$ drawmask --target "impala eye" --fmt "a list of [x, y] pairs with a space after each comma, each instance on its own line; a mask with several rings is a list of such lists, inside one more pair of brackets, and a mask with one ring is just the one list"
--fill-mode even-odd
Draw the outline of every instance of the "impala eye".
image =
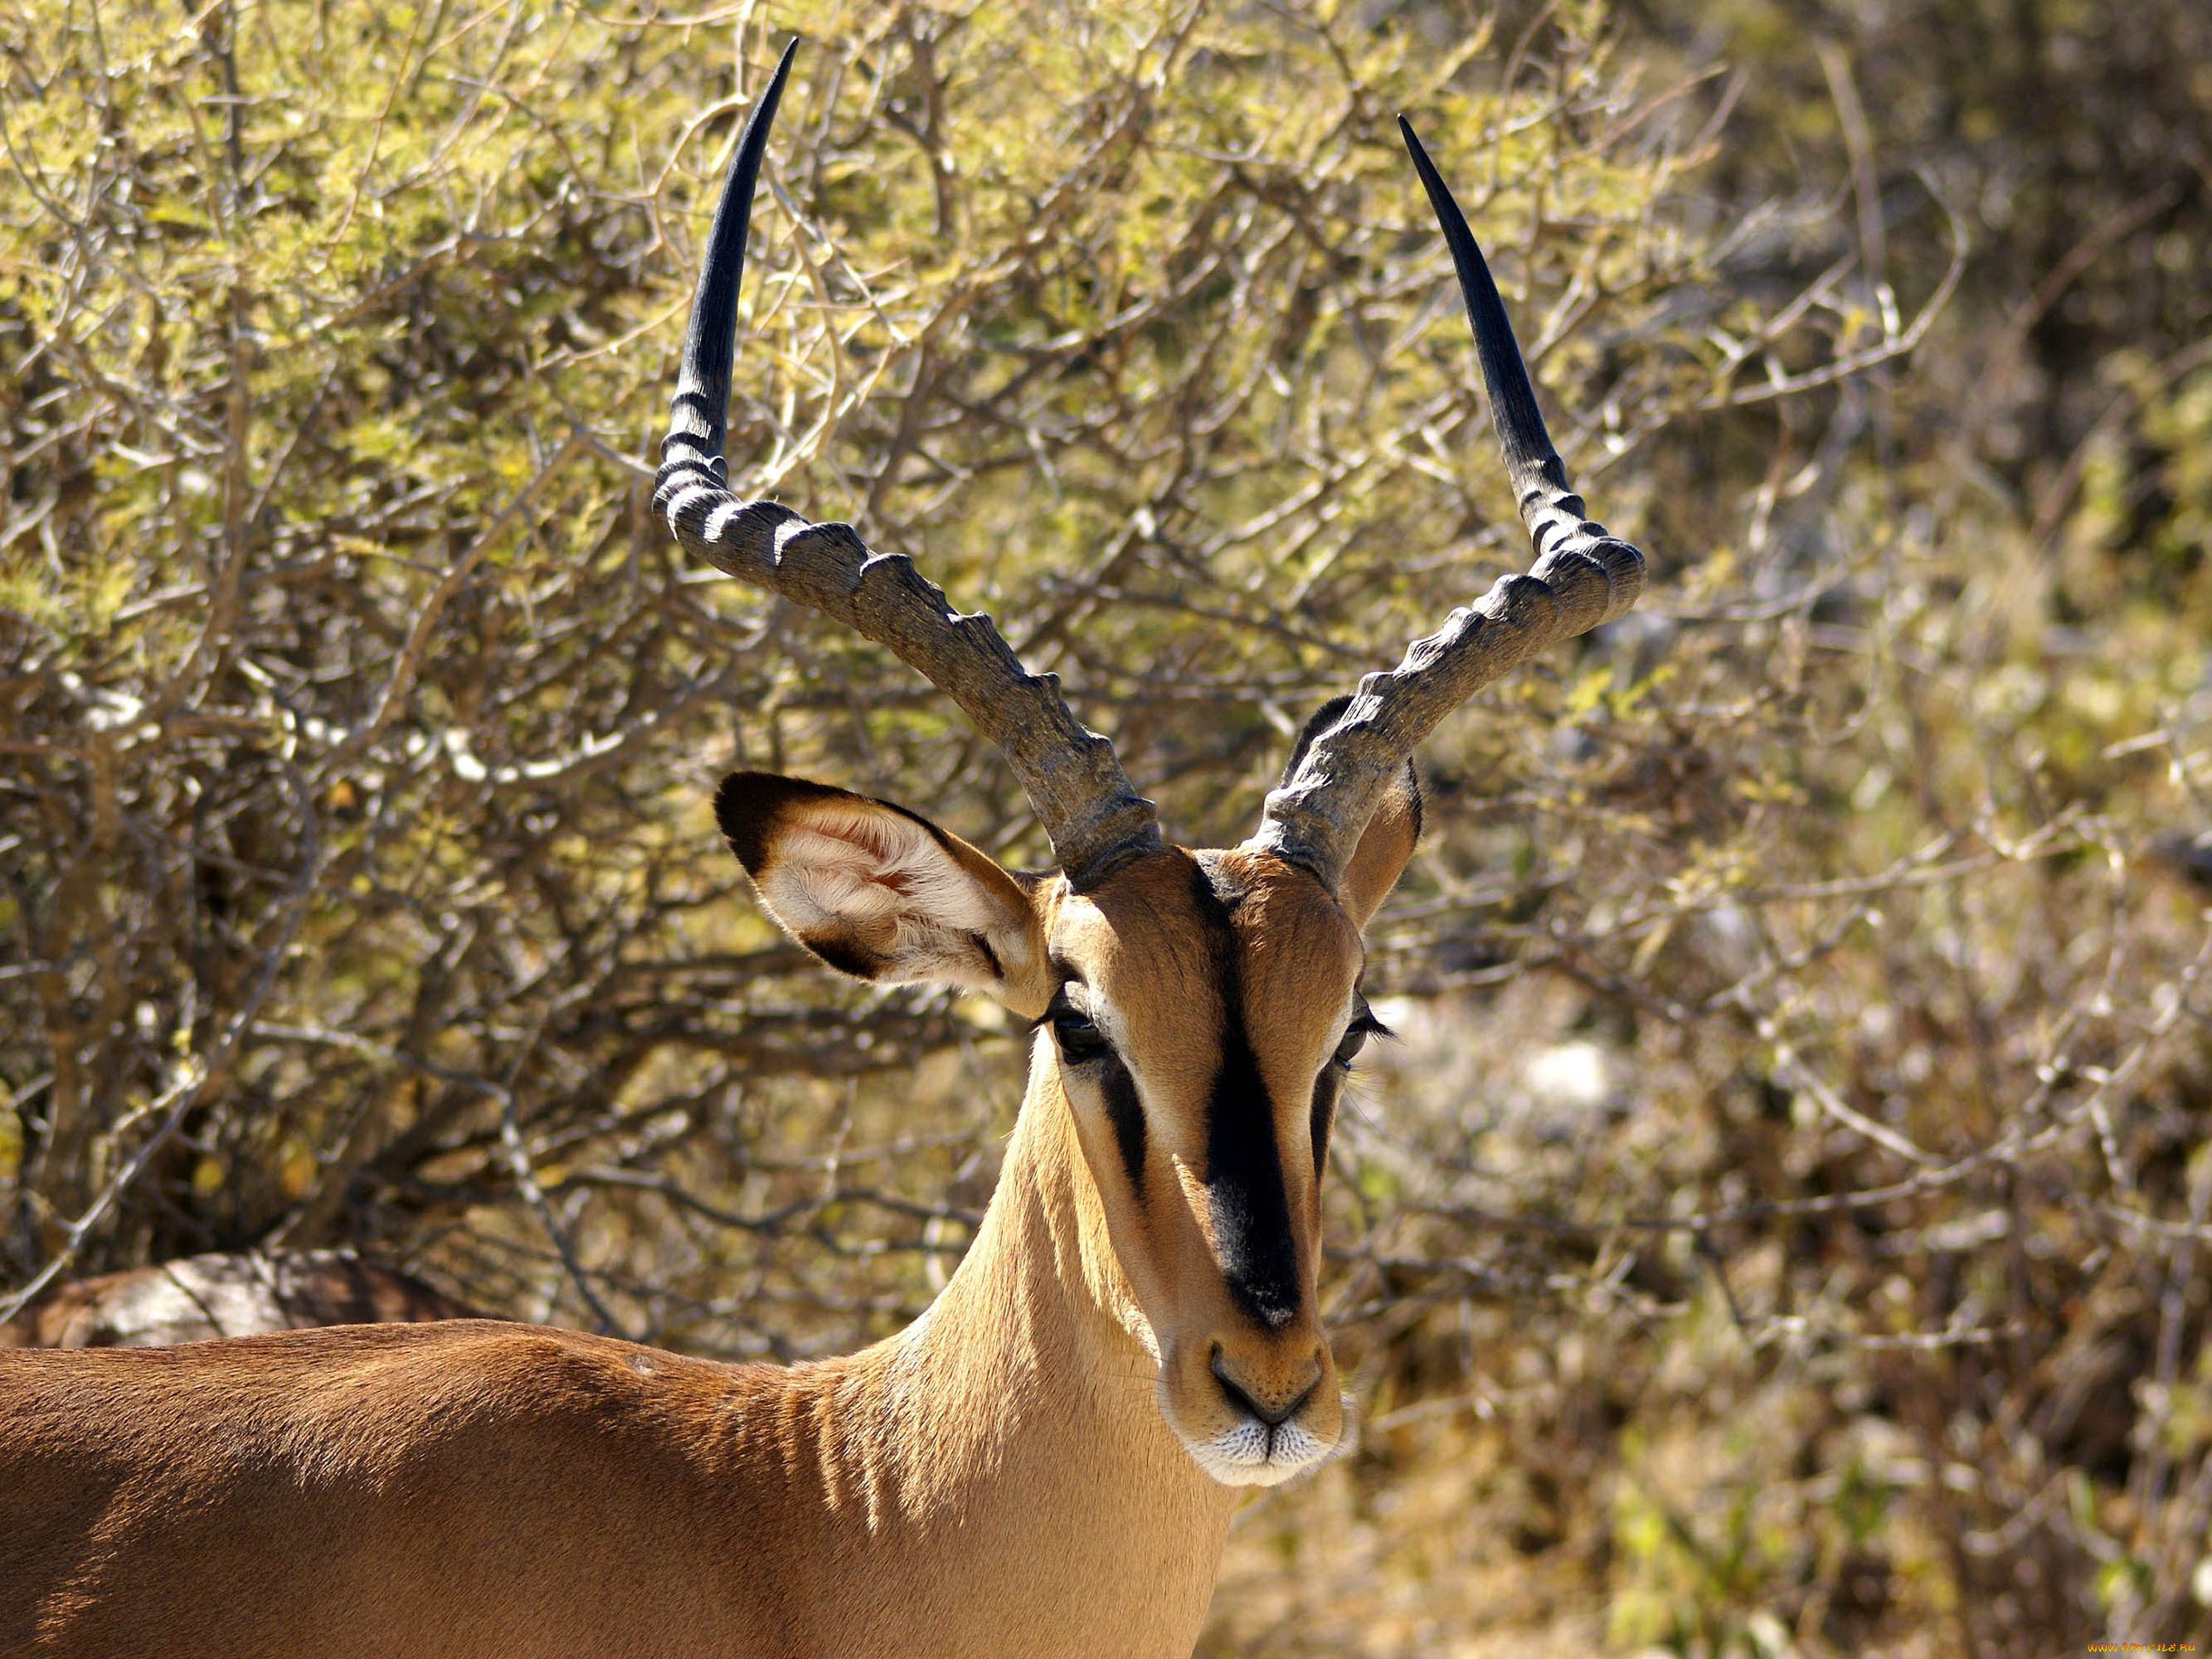
[[1364, 1048], [1370, 1034], [1389, 1035], [1389, 1028], [1375, 1017], [1371, 1010], [1363, 1000], [1333, 1055], [1332, 1063], [1340, 1069], [1348, 1071], [1354, 1059]]
[[1064, 985], [1056, 994], [1042, 1022], [1050, 1025], [1062, 1060], [1073, 1066], [1103, 1057], [1110, 1052], [1110, 1044], [1092, 1019], [1073, 1003]]

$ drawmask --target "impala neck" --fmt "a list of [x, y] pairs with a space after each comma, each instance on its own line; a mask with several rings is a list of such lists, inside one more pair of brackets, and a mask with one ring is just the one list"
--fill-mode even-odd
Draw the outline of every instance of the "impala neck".
[[933, 1305], [911, 1327], [885, 1345], [884, 1381], [930, 1422], [931, 1439], [951, 1455], [939, 1466], [972, 1470], [1072, 1455], [1061, 1486], [1079, 1467], [1087, 1480], [1133, 1484], [1097, 1496], [1101, 1501], [1202, 1505], [1226, 1517], [1233, 1494], [1204, 1474], [1164, 1422], [1155, 1396], [1157, 1366], [1149, 1331], [1109, 1243], [1103, 1210], [1053, 1067], [1041, 1048], [989, 1208], [973, 1246]]
[[[908, 1329], [848, 1360], [809, 1369], [837, 1398], [836, 1410], [820, 1413], [822, 1472], [833, 1510], [896, 1554], [909, 1548], [927, 1565], [928, 1585], [911, 1591], [920, 1602], [958, 1602], [963, 1582], [984, 1590], [999, 1612], [1002, 1641], [1020, 1630], [1025, 1652], [1188, 1653], [1210, 1597], [1234, 1494], [1204, 1474], [1166, 1425], [1155, 1400], [1156, 1364], [1139, 1334], [1146, 1329], [1109, 1241], [1103, 1210], [1048, 1060], [1036, 1065], [996, 1190], [974, 1245], [934, 1304]], [[930, 1609], [908, 1604], [926, 1628]]]

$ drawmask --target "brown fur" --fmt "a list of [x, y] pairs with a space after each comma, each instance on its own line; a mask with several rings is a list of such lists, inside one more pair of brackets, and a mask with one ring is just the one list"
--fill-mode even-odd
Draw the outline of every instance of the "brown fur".
[[[1210, 1436], [1252, 1431], [1211, 1370], [1218, 1358], [1253, 1401], [1280, 1409], [1312, 1385], [1291, 1425], [1325, 1449], [1345, 1424], [1314, 1298], [1320, 1214], [1306, 1105], [1346, 1026], [1361, 957], [1355, 917], [1304, 872], [1249, 854], [1153, 853], [1079, 896], [1059, 881], [986, 880], [964, 842], [870, 818], [857, 839], [888, 858], [886, 887], [936, 894], [930, 915], [880, 916], [880, 894], [862, 893], [872, 953], [897, 977], [984, 975], [1010, 1008], [1035, 1018], [1066, 979], [1080, 984], [1141, 1089], [1148, 1136], [1136, 1184], [1103, 1114], [1095, 1069], [1066, 1063], [1043, 1031], [1000, 1184], [974, 1246], [935, 1304], [908, 1331], [854, 1356], [788, 1370], [717, 1365], [580, 1334], [476, 1322], [290, 1333], [168, 1350], [0, 1355], [0, 1653], [228, 1659], [263, 1656], [1188, 1656], [1202, 1620], [1235, 1493], [1197, 1461]], [[1248, 1032], [1289, 1202], [1298, 1305], [1269, 1329], [1231, 1305], [1206, 1195], [1207, 1089], [1231, 1032]], [[770, 869], [809, 811], [850, 830], [857, 808], [788, 792], [747, 821], [764, 897], [813, 901]], [[943, 897], [962, 869], [986, 890]]]
[[1200, 1437], [1223, 1428], [1232, 1411], [1210, 1370], [1217, 1352], [1248, 1393], [1273, 1405], [1314, 1388], [1307, 1428], [1330, 1446], [1345, 1428], [1334, 1363], [1320, 1332], [1312, 1285], [1319, 1256], [1319, 1201], [1307, 1139], [1306, 1113], [1315, 1077], [1340, 1036], [1361, 955], [1351, 921], [1304, 872], [1237, 853], [1220, 855], [1229, 878], [1246, 893], [1236, 913], [1243, 1024], [1268, 1040], [1258, 1043], [1299, 1260], [1301, 1305], [1287, 1326], [1271, 1332], [1237, 1315], [1224, 1284], [1208, 1215], [1195, 1194], [1206, 1167], [1206, 1098], [1225, 1018], [1214, 961], [1199, 947], [1189, 911], [1190, 854], [1170, 848], [1127, 872], [1091, 898], [1060, 896], [1052, 933], [1056, 951], [1121, 1016], [1127, 1033], [1120, 1045], [1137, 1074], [1152, 1127], [1143, 1201], [1120, 1179], [1103, 1121], [1080, 1099], [1080, 1085], [1061, 1085], [1062, 1097], [1079, 1096], [1073, 1113], [1121, 1262], [1159, 1350], [1162, 1409], [1177, 1429]]

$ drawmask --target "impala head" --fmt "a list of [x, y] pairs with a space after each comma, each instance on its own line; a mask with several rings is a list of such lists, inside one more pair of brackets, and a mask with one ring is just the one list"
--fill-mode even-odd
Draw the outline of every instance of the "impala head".
[[990, 994], [1038, 1028], [1029, 1109], [1069, 1114], [1133, 1307], [1123, 1316], [1159, 1361], [1158, 1401], [1167, 1420], [1208, 1472], [1230, 1483], [1277, 1481], [1327, 1454], [1343, 1435], [1343, 1408], [1316, 1305], [1321, 1178], [1338, 1090], [1375, 1022], [1360, 993], [1360, 927], [1400, 874], [1419, 834], [1419, 803], [1408, 771], [1376, 813], [1339, 882], [1256, 847], [1202, 853], [1158, 845], [1131, 851], [1093, 878], [1007, 872], [977, 849], [904, 809], [810, 782], [750, 772], [726, 779], [716, 798], [717, 817], [769, 910], [830, 965], [870, 981], [943, 982]]
[[1361, 931], [1412, 855], [1421, 822], [1412, 749], [1446, 714], [1529, 654], [1621, 614], [1641, 591], [1641, 556], [1585, 519], [1548, 438], [1497, 293], [1463, 218], [1407, 126], [1403, 134], [1454, 255], [1504, 459], [1540, 555], [1529, 576], [1511, 576], [1310, 720], [1251, 839], [1235, 849], [1196, 852], [1163, 843], [1153, 808], [1130, 787], [1109, 744], [1071, 715], [1052, 677], [1029, 675], [984, 615], [957, 616], [904, 556], [872, 554], [848, 526], [810, 524], [774, 502], [738, 501], [726, 488], [722, 447], [746, 221], [768, 131], [792, 58], [788, 49], [742, 137], [718, 210], [693, 309], [655, 501], [684, 545], [732, 574], [819, 609], [890, 648], [943, 690], [1004, 752], [1051, 838], [1057, 870], [1018, 874], [906, 809], [801, 780], [744, 772], [725, 781], [715, 801], [719, 823], [778, 922], [832, 968], [867, 980], [948, 983], [990, 994], [1039, 1028], [1028, 1110], [1064, 1111], [1072, 1118], [1118, 1265], [1159, 1365], [1158, 1400], [1164, 1419], [1207, 1473], [1229, 1484], [1272, 1484], [1320, 1461], [1343, 1437], [1346, 1417], [1316, 1304], [1322, 1176], [1340, 1085], [1374, 1022], [1361, 993]]

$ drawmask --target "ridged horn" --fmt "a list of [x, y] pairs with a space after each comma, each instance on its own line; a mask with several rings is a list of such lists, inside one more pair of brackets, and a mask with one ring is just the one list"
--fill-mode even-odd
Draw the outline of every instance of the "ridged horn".
[[905, 555], [873, 553], [848, 524], [814, 524], [775, 501], [740, 500], [728, 487], [724, 447], [738, 300], [751, 202], [770, 125], [793, 60], [794, 40], [750, 116], [726, 180], [696, 291], [653, 501], [683, 547], [732, 575], [821, 611], [892, 652], [947, 695], [1006, 757], [1050, 838], [1056, 862], [1077, 888], [1090, 886], [1123, 862], [1161, 843], [1155, 809], [1130, 787], [1109, 741], [1077, 721], [1059, 692], [1057, 676], [1030, 674], [984, 613], [957, 614]]
[[1335, 722], [1310, 742], [1299, 766], [1266, 799], [1261, 825], [1248, 845], [1306, 867], [1334, 888], [1380, 800], [1418, 744], [1465, 700], [1550, 645], [1618, 618], [1637, 601], [1645, 580], [1643, 555], [1586, 518], [1583, 501], [1571, 492], [1534, 395], [1527, 368], [1493, 280], [1462, 212], [1403, 116], [1399, 126], [1453, 257], [1505, 467], [1538, 555], [1528, 574], [1504, 576], [1474, 605], [1454, 611], [1438, 632], [1412, 642], [1396, 669], [1366, 675]]

